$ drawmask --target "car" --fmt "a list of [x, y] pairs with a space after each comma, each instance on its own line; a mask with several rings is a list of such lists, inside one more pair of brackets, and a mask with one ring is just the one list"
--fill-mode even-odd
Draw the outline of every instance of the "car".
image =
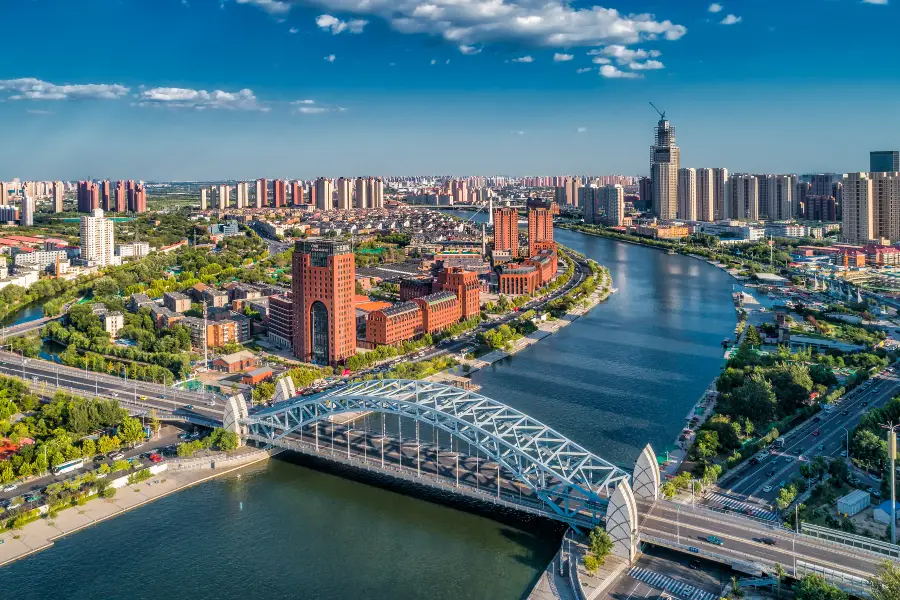
[[814, 420], [812, 421], [817, 423], [821, 421], [821, 417], [818, 417], [818, 416], [813, 419]]
[[765, 473], [766, 477], [771, 477], [775, 475], [776, 471], [777, 470], [773, 469]]
[[760, 538], [756, 540], [754, 540], [765, 545], [772, 546], [776, 545], [776, 540], [775, 540], [771, 538]]
[[26, 502], [33, 502], [37, 501], [41, 499], [41, 494], [32, 492], [33, 493], [26, 494], [24, 498]]
[[840, 456], [843, 457], [847, 457], [848, 455], [847, 451], [845, 450], [843, 451], [841, 451]]
[[759, 460], [755, 457], [754, 457], [749, 460], [749, 464], [752, 466], [754, 466], [758, 464], [759, 462]]
[[186, 432], [179, 435], [178, 434], [178, 439], [182, 440], [186, 440], [189, 439], [190, 435], [190, 434]]
[[115, 451], [111, 453], [110, 452], [109, 458], [113, 460], [119, 460], [123, 459], [125, 456], [124, 452], [119, 451]]
[[850, 410], [844, 410], [840, 412], [841, 416], [847, 416], [850, 414], [849, 411]]
[[138, 449], [144, 446], [144, 443], [140, 442], [135, 444], [131, 447], [134, 449]]
[[94, 462], [101, 462], [107, 458], [105, 455], [101, 454], [94, 456], [93, 459]]
[[763, 489], [763, 492], [768, 493], [772, 491], [773, 489], [774, 488], [770, 485], [766, 485]]
[[873, 481], [877, 482], [881, 482], [881, 478], [877, 475], [873, 474], [869, 474], [869, 476]]
[[10, 492], [15, 490], [18, 489], [18, 486], [14, 484], [9, 484], [2, 488], [3, 493], [4, 492]]
[[820, 435], [820, 431], [821, 430], [817, 429], [813, 431], [812, 435], [815, 436], [816, 436]]
[[147, 396], [143, 395], [142, 395], [138, 398], [142, 401], [146, 401], [148, 399]]
[[723, 546], [724, 543], [723, 540], [714, 535], [710, 535], [705, 538], [705, 540], [709, 543], [719, 546]]
[[862, 402], [862, 406], [868, 406], [869, 402], [868, 400]]
[[187, 410], [193, 410], [194, 408], [195, 407], [191, 404], [189, 404], [184, 406], [184, 408]]
[[701, 563], [700, 561], [695, 559], [695, 560], [690, 561], [689, 566], [690, 569], [695, 570], [700, 570], [701, 568]]
[[150, 461], [154, 463], [158, 463], [162, 461], [163, 459], [162, 455], [156, 454], [151, 454], [149, 458]]

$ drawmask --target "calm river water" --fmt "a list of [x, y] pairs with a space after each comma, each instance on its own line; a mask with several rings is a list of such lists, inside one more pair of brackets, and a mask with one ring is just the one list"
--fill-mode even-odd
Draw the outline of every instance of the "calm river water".
[[[194, 487], [60, 541], [52, 548], [0, 570], [0, 591], [18, 600], [117, 598], [184, 600], [268, 598], [400, 600], [411, 599], [518, 599], [525, 594], [556, 551], [558, 533], [522, 524], [514, 526], [307, 468], [279, 458], [262, 467]], [[559, 230], [556, 239], [609, 267], [618, 293], [587, 316], [531, 348], [474, 376], [484, 394], [519, 408], [614, 462], [627, 465], [649, 440], [659, 452], [671, 444], [681, 429], [687, 412], [719, 370], [723, 358], [720, 343], [734, 328], [734, 312], [730, 300], [731, 279], [718, 269], [691, 258]]]

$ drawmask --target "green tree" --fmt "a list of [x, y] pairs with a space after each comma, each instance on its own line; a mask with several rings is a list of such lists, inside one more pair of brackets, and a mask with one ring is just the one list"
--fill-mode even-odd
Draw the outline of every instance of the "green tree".
[[890, 561], [884, 561], [879, 568], [878, 572], [870, 581], [872, 586], [871, 593], [872, 600], [895, 600], [900, 599], [900, 568], [894, 563]]
[[795, 596], [796, 600], [847, 600], [848, 595], [835, 586], [828, 583], [822, 577], [815, 575], [806, 575], [795, 587]]
[[81, 453], [84, 458], [89, 458], [96, 454], [97, 450], [95, 440], [87, 438], [82, 441], [81, 448]]
[[711, 458], [717, 455], [719, 451], [719, 436], [717, 431], [707, 430], [700, 430], [697, 434], [693, 448], [693, 452], [698, 459], [706, 459]]
[[599, 560], [592, 554], [589, 553], [585, 555], [583, 560], [585, 568], [589, 575], [594, 575], [599, 568], [600, 564]]
[[8, 483], [12, 482], [15, 477], [12, 465], [9, 461], [5, 461], [0, 469], [0, 483]]
[[604, 564], [606, 559], [613, 547], [613, 541], [606, 531], [599, 527], [595, 527], [589, 534], [589, 544], [591, 553], [596, 557], [600, 565]]
[[118, 430], [118, 435], [120, 439], [126, 443], [136, 443], [145, 439], [145, 433], [140, 421], [138, 419], [131, 417], [126, 417], [123, 420]]
[[762, 342], [761, 338], [755, 326], [751, 325], [747, 329], [745, 336], [745, 340], [750, 346], [757, 347], [761, 346]]
[[216, 442], [216, 446], [223, 451], [231, 451], [235, 450], [239, 447], [240, 441], [238, 435], [232, 431], [222, 430]]

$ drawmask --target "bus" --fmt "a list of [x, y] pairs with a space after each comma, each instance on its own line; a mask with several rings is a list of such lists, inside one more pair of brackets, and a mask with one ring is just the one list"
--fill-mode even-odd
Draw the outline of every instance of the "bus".
[[52, 473], [56, 476], [74, 471], [82, 468], [84, 464], [84, 459], [77, 459], [69, 461], [60, 464], [56, 466], [51, 469]]

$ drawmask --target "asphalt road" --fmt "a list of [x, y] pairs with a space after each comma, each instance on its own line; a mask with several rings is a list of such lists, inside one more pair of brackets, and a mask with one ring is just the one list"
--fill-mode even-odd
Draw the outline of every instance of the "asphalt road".
[[[773, 505], [781, 482], [788, 482], [799, 475], [800, 464], [810, 461], [817, 456], [832, 458], [839, 457], [846, 448], [847, 431], [852, 431], [862, 417], [869, 409], [883, 405], [900, 392], [900, 377], [895, 373], [885, 371], [878, 374], [861, 387], [856, 389], [839, 401], [831, 412], [820, 412], [817, 416], [796, 428], [786, 438], [785, 447], [754, 466], [746, 465], [739, 474], [739, 478], [733, 480], [721, 491], [736, 499], [762, 505]], [[879, 484], [870, 480], [870, 484], [877, 488]]]
[[[700, 559], [700, 569], [693, 569], [689, 566], [694, 557], [659, 547], [649, 547], [634, 564], [635, 568], [661, 574], [677, 582], [684, 583], [716, 596], [730, 580], [733, 575], [744, 578], [744, 574], [736, 573], [720, 564]], [[646, 583], [625, 574], [607, 592], [606, 598], [610, 600], [638, 600], [646, 598], [656, 599], [663, 590], [661, 586]]]

